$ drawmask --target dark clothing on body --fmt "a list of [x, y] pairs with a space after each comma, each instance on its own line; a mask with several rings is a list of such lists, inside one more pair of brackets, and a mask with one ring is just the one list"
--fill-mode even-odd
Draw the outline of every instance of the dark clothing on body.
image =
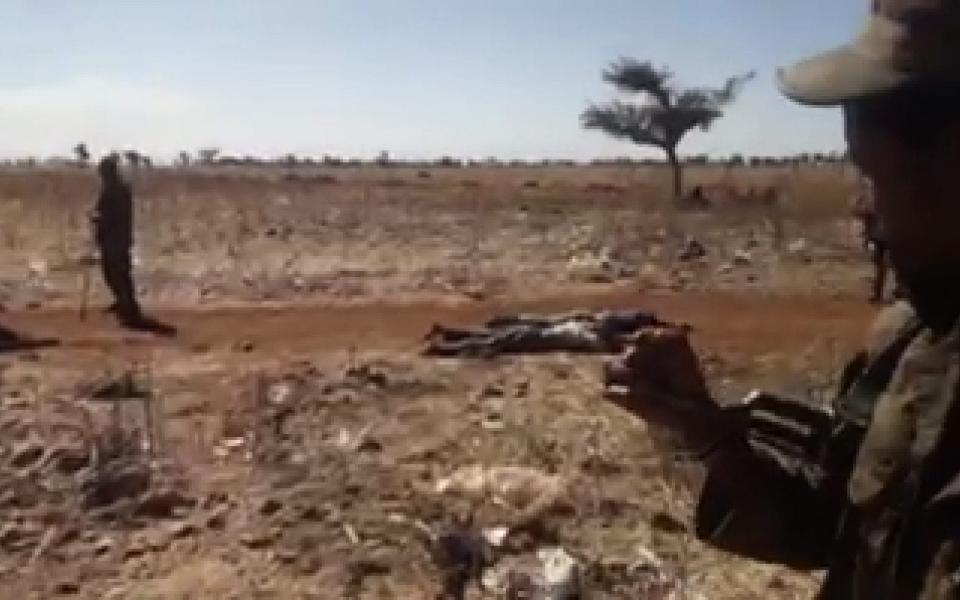
[[553, 316], [524, 315], [497, 317], [487, 322], [484, 330], [459, 329], [435, 326], [428, 336], [429, 345], [424, 353], [433, 356], [492, 356], [500, 354], [536, 353], [560, 351], [589, 353], [618, 352], [622, 347], [623, 339], [645, 327], [663, 324], [654, 315], [641, 311], [613, 311], [595, 314], [582, 312]]
[[99, 197], [94, 218], [95, 238], [100, 251], [102, 268], [105, 281], [115, 300], [113, 308], [121, 320], [131, 322], [138, 320], [142, 317], [136, 294], [132, 273], [133, 221], [132, 193], [129, 185], [122, 181], [105, 181]]

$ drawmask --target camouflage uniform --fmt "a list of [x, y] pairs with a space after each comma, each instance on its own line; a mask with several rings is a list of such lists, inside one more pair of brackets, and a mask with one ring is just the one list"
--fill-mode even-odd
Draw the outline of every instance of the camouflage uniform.
[[112, 308], [123, 322], [134, 323], [141, 319], [141, 310], [136, 298], [132, 272], [131, 252], [133, 245], [133, 216], [132, 193], [129, 185], [121, 179], [115, 158], [109, 157], [101, 161], [100, 168], [102, 187], [95, 210], [94, 221], [94, 234], [100, 252], [103, 275], [106, 283], [114, 296], [115, 302]]
[[[709, 474], [697, 510], [697, 533], [705, 541], [732, 552], [801, 569], [830, 569], [820, 599], [959, 598], [960, 556], [955, 545], [960, 539], [960, 455], [955, 440], [960, 439], [960, 412], [955, 401], [960, 373], [960, 328], [940, 335], [923, 326], [906, 303], [898, 303], [880, 318], [867, 350], [850, 363], [832, 411], [821, 411], [803, 404], [760, 396], [746, 405], [747, 426], [743, 433], [719, 444], [708, 457]], [[743, 486], [743, 473], [752, 473], [751, 485]]]

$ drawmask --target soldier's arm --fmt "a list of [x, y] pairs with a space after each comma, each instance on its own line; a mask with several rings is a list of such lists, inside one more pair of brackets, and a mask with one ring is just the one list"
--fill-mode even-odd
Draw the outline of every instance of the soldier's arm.
[[[845, 486], [854, 453], [839, 451], [848, 436], [840, 432], [830, 414], [809, 405], [759, 393], [732, 407], [720, 407], [712, 399], [697, 360], [682, 328], [669, 327], [641, 332], [626, 355], [606, 368], [607, 399], [652, 425], [673, 432], [673, 439], [701, 457], [709, 473], [697, 508], [696, 531], [700, 538], [722, 549], [753, 558], [803, 569], [822, 568], [829, 562], [845, 507]], [[856, 438], [849, 446], [856, 448]]]
[[882, 314], [870, 332], [865, 352], [857, 355], [844, 369], [833, 414], [796, 402], [761, 395], [741, 408], [745, 415], [737, 429], [706, 458], [708, 475], [697, 510], [697, 534], [715, 546], [746, 556], [801, 568], [825, 567], [851, 528], [847, 486], [877, 397], [887, 385], [906, 343], [917, 331], [913, 312], [906, 304], [893, 305]]
[[733, 431], [704, 457], [708, 475], [699, 499], [696, 516], [696, 532], [699, 538], [721, 549], [762, 561], [779, 563], [800, 569], [819, 569], [828, 565], [840, 532], [842, 520], [847, 506], [845, 488], [858, 438], [856, 432], [841, 430], [827, 413], [798, 402], [761, 395], [738, 409], [742, 414], [739, 431]]

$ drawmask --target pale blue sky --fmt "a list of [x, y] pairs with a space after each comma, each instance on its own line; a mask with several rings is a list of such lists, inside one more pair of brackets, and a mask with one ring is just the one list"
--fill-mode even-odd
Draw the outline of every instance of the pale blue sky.
[[777, 95], [773, 81], [775, 67], [852, 38], [866, 9], [864, 0], [227, 0], [1, 0], [0, 17], [0, 156], [66, 153], [75, 142], [85, 139], [96, 153], [114, 147], [134, 147], [169, 156], [179, 150], [214, 145], [236, 154], [278, 155], [286, 152], [371, 157], [383, 148], [401, 157], [455, 156], [521, 158], [578, 158], [639, 154], [631, 145], [580, 129], [577, 117], [590, 100], [604, 100], [614, 93], [600, 78], [603, 67], [621, 54], [671, 66], [682, 83], [719, 84], [728, 75], [755, 69], [759, 75], [726, 119], [707, 134], [694, 133], [682, 147], [684, 153], [781, 153], [842, 148], [837, 111], [794, 107]]

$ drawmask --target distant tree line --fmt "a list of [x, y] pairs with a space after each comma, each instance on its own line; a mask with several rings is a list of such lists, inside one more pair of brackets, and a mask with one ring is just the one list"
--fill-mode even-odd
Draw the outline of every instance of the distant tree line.
[[[182, 150], [171, 162], [163, 163], [142, 152], [132, 149], [109, 152], [120, 157], [126, 165], [135, 168], [149, 168], [160, 165], [178, 167], [253, 167], [276, 168], [314, 167], [341, 168], [372, 166], [392, 168], [444, 169], [491, 167], [495, 168], [605, 166], [670, 166], [670, 161], [664, 158], [641, 158], [625, 157], [599, 158], [588, 161], [577, 161], [568, 159], [510, 160], [493, 157], [478, 159], [447, 156], [426, 160], [410, 160], [394, 159], [385, 151], [370, 159], [350, 158], [328, 155], [320, 157], [302, 156], [291, 154], [271, 158], [223, 154], [219, 148], [205, 147], [192, 152]], [[686, 166], [721, 166], [729, 168], [745, 167], [822, 166], [847, 164], [848, 160], [846, 153], [834, 152], [817, 152], [783, 156], [766, 156], [735, 154], [725, 157], [712, 157], [705, 154], [679, 157], [678, 161]], [[2, 160], [0, 165], [10, 167], [87, 167], [95, 158], [86, 144], [81, 142], [72, 148], [72, 157], [60, 156], [43, 158], [31, 157]]]

